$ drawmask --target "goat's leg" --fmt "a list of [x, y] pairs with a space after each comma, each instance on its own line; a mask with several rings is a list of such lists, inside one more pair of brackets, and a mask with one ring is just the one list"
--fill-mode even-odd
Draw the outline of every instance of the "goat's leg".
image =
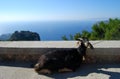
[[52, 73], [51, 70], [47, 69], [42, 69], [37, 73], [42, 74], [51, 74]]
[[64, 69], [59, 69], [58, 72], [72, 72], [74, 70], [67, 68], [62, 68]]

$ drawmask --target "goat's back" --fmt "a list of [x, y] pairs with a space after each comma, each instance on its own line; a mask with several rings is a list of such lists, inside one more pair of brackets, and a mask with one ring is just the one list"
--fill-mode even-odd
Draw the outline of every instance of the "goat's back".
[[[46, 70], [46, 68], [54, 71], [60, 69], [64, 68], [66, 68], [64, 67], [69, 68], [74, 70], [79, 67], [82, 61], [82, 55], [80, 55], [78, 51], [76, 50], [78, 49], [70, 49], [66, 50], [57, 50], [51, 51], [41, 56], [38, 63], [44, 62], [43, 68], [45, 68]], [[43, 62], [43, 58], [41, 57], [45, 57], [44, 60]]]

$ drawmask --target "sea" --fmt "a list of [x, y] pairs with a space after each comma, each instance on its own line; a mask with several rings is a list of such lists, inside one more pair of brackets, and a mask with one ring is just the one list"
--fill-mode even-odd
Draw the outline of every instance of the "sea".
[[62, 36], [66, 35], [66, 37], [69, 37], [70, 34], [73, 35], [77, 33], [81, 33], [84, 30], [86, 30], [90, 32], [92, 31], [92, 26], [97, 22], [95, 21], [50, 21], [40, 22], [42, 21], [38, 22], [39, 21], [35, 22], [12, 22], [0, 23], [0, 34], [14, 33], [16, 31], [28, 31], [37, 32], [39, 35], [41, 39], [41, 41], [57, 41], [62, 40]]

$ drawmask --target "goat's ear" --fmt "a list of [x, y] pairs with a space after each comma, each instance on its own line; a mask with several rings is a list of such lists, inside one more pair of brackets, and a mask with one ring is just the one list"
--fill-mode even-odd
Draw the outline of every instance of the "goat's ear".
[[79, 46], [81, 43], [79, 40], [76, 45]]
[[94, 49], [93, 45], [89, 42], [88, 44], [88, 48], [89, 47], [92, 49]]

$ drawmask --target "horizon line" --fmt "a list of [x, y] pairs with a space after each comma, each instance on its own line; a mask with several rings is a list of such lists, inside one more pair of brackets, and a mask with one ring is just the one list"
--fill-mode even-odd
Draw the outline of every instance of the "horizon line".
[[28, 19], [24, 20], [18, 20], [20, 19], [16, 20], [0, 20], [0, 23], [15, 22], [53, 22], [57, 21], [55, 22], [59, 21], [57, 22], [62, 21], [100, 21], [109, 20], [111, 18], [113, 19], [118, 18], [119, 20], [120, 17], [106, 17], [104, 18], [89, 18], [85, 19], [87, 18], [83, 19], [50, 19], [46, 20], [48, 19], [44, 20], [46, 19], [41, 20], [43, 19], [39, 19], [33, 20], [35, 19], [31, 20], [26, 20]]

